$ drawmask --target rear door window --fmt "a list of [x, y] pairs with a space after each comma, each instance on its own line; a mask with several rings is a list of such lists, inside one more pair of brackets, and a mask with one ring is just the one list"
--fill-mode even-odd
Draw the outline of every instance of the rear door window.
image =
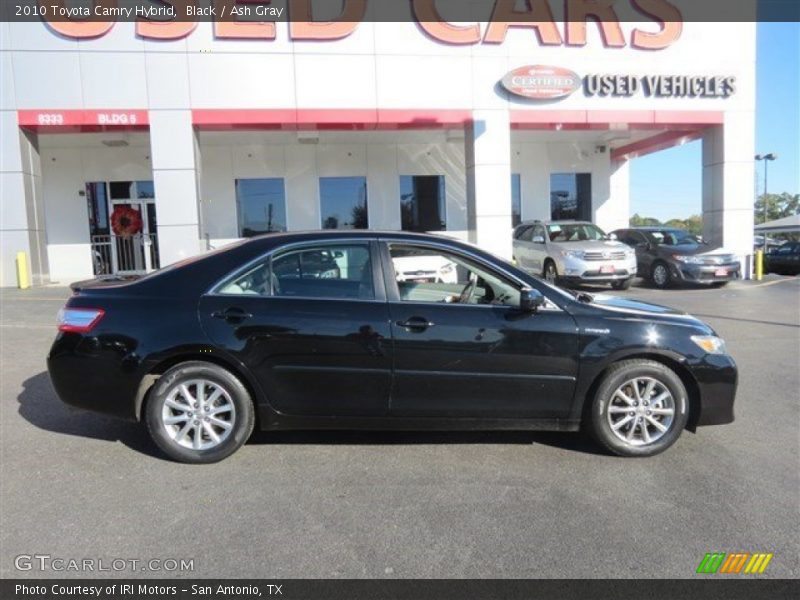
[[217, 293], [229, 295], [254, 295], [283, 297], [375, 300], [375, 292], [372, 263], [369, 242], [364, 243], [317, 244], [280, 251], [220, 286]]

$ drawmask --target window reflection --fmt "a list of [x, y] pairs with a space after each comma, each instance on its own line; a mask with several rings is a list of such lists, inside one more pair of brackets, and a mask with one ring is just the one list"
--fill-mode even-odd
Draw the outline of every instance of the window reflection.
[[368, 229], [368, 223], [367, 183], [365, 177], [322, 177], [320, 181], [320, 193], [321, 225], [323, 229]]
[[401, 222], [402, 230], [419, 232], [442, 231], [446, 229], [445, 205], [446, 197], [444, 176], [400, 176]]
[[591, 173], [553, 173], [550, 178], [551, 216], [552, 220], [576, 220], [591, 221]]
[[284, 183], [283, 178], [267, 178], [263, 179], [236, 179], [236, 189], [239, 232], [239, 237], [250, 237], [264, 233], [286, 231], [286, 209]]
[[521, 215], [521, 175], [516, 173], [511, 175], [512, 214], [512, 226], [515, 227], [520, 224], [522, 220]]

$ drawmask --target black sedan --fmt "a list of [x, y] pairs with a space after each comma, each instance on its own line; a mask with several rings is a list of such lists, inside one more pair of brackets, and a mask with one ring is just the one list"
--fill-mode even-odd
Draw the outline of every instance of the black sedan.
[[800, 274], [800, 242], [786, 242], [764, 255], [764, 260], [765, 272], [789, 275], [796, 275]]
[[641, 227], [615, 230], [611, 235], [635, 249], [637, 260], [637, 272], [639, 276], [650, 280], [656, 287], [665, 288], [676, 282], [707, 284], [720, 287], [726, 285], [730, 281], [740, 278], [741, 264], [736, 256], [719, 248], [713, 248], [685, 230], [675, 228], [655, 227]]
[[[134, 281], [95, 280], [79, 284], [60, 315], [59, 332], [48, 357], [49, 374], [60, 397], [70, 405], [145, 423], [155, 442], [170, 458], [202, 464], [226, 458], [247, 440], [256, 424], [262, 430], [295, 429], [540, 429], [574, 431], [584, 425], [605, 448], [622, 456], [649, 456], [669, 448], [686, 428], [732, 422], [737, 375], [736, 365], [713, 330], [695, 318], [667, 308], [619, 298], [562, 291], [473, 246], [435, 236], [392, 232], [316, 232], [270, 234], [176, 264]], [[421, 266], [438, 265], [435, 276], [408, 279], [396, 273], [413, 269], [415, 261]], [[320, 255], [336, 263], [320, 270]]]

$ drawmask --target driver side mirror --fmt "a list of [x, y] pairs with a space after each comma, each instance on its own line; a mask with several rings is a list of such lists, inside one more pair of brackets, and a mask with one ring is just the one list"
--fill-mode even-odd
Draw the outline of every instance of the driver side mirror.
[[542, 236], [534, 236], [532, 239], [533, 244], [534, 243], [543, 244], [545, 243], [544, 237]]
[[535, 313], [546, 304], [546, 300], [543, 294], [537, 290], [529, 288], [523, 288], [520, 292], [520, 310], [527, 313]]

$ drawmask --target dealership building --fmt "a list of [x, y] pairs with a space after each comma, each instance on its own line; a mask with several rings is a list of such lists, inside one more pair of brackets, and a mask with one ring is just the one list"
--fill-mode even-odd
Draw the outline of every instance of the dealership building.
[[16, 256], [24, 251], [33, 284], [66, 283], [100, 274], [144, 272], [264, 231], [352, 228], [429, 231], [464, 239], [510, 259], [512, 226], [520, 220], [562, 218], [591, 220], [607, 231], [629, 224], [629, 164], [638, 157], [698, 139], [702, 144], [702, 210], [705, 238], [746, 258], [753, 249], [755, 23], [663, 22], [656, 17], [633, 22], [449, 22], [433, 20], [429, 2], [417, 2], [416, 20], [273, 23], [32, 22], [0, 23], [1, 195], [2, 286], [17, 285]]

